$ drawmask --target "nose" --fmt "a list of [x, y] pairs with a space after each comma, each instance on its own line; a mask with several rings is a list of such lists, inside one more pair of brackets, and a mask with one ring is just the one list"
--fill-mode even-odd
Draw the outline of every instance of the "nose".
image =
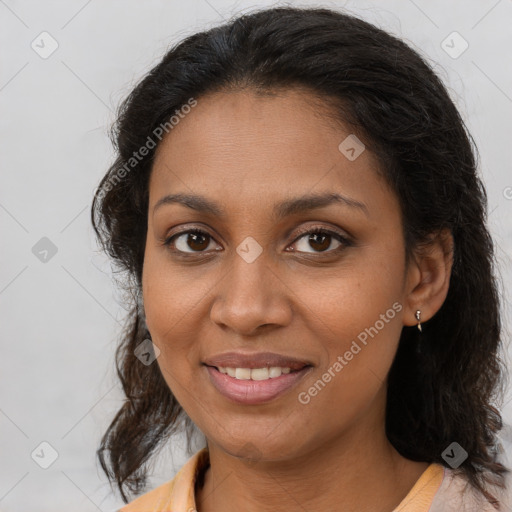
[[234, 254], [227, 273], [218, 286], [210, 312], [210, 319], [224, 329], [229, 329], [242, 336], [251, 336], [274, 327], [283, 327], [291, 323], [292, 313], [290, 291], [276, 265], [263, 253], [250, 262], [238, 253]]

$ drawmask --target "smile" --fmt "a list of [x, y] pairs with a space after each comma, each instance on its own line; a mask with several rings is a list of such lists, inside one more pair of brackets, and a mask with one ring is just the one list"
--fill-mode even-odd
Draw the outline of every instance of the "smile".
[[222, 373], [226, 374], [239, 380], [252, 380], [261, 381], [279, 377], [283, 374], [287, 374], [291, 372], [291, 368], [287, 367], [273, 367], [267, 368], [267, 367], [251, 369], [247, 368], [218, 367], [217, 369]]
[[205, 365], [210, 381], [218, 392], [224, 397], [237, 404], [252, 405], [263, 404], [274, 400], [290, 391], [308, 374], [312, 367], [308, 365], [296, 370], [292, 370], [287, 367], [242, 368], [224, 367], [219, 368]]

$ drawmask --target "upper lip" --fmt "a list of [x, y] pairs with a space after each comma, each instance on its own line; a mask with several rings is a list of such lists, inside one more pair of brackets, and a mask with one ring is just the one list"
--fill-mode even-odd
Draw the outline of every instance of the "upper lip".
[[251, 369], [273, 367], [280, 367], [289, 368], [293, 370], [299, 370], [306, 366], [311, 366], [311, 363], [293, 357], [267, 352], [254, 353], [228, 352], [209, 357], [202, 362], [208, 366], [238, 368], [247, 368]]

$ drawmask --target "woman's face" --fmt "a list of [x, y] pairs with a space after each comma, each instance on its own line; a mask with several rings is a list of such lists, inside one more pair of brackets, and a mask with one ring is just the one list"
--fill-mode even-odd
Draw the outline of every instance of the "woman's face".
[[[210, 441], [234, 456], [249, 452], [255, 457], [276, 460], [307, 454], [358, 426], [376, 424], [383, 429], [387, 374], [395, 354], [402, 326], [415, 323], [405, 303], [409, 280], [398, 200], [377, 172], [377, 159], [345, 130], [328, 121], [309, 93], [289, 90], [274, 96], [262, 96], [249, 91], [212, 94], [198, 99], [197, 106], [174, 127], [157, 149], [150, 182], [148, 230], [143, 273], [143, 294], [147, 325], [154, 342], [161, 352], [157, 360], [165, 380], [181, 405]], [[182, 196], [174, 200], [161, 200], [170, 194]]]

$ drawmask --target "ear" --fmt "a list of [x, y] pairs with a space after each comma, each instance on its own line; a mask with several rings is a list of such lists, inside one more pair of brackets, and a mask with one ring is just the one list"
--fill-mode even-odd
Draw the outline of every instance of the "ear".
[[421, 311], [420, 321], [423, 323], [433, 317], [445, 301], [448, 292], [453, 261], [453, 253], [454, 245], [452, 233], [447, 228], [437, 233], [433, 233], [428, 240], [416, 248], [407, 270], [403, 321], [404, 325], [411, 326], [418, 325], [414, 314], [417, 310]]

